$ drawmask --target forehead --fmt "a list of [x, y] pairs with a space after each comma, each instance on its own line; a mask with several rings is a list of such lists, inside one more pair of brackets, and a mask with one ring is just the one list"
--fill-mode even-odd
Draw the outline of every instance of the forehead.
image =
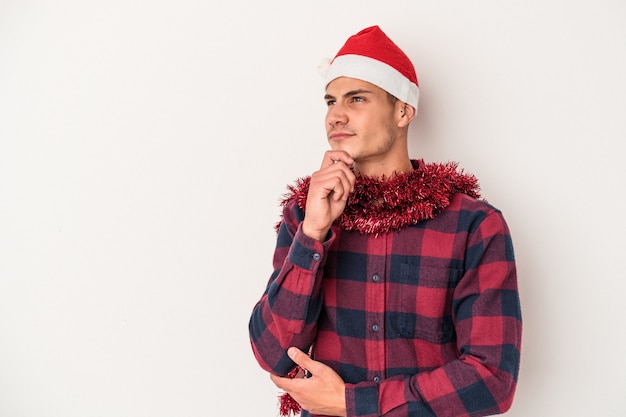
[[362, 90], [371, 92], [377, 95], [381, 94], [382, 95], [386, 94], [385, 90], [369, 82], [358, 79], [346, 77], [340, 77], [331, 81], [326, 87], [326, 93], [333, 96], [339, 96], [353, 91]]

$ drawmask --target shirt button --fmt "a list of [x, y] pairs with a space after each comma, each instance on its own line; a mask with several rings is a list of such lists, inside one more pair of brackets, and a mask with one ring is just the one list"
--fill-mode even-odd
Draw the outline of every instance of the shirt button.
[[379, 282], [380, 280], [380, 276], [378, 274], [374, 274], [372, 277], [372, 280], [375, 282]]
[[374, 332], [378, 332], [379, 330], [379, 326], [376, 324], [375, 323], [372, 327], [372, 329]]
[[380, 378], [379, 376], [375, 376], [373, 379], [374, 382], [376, 383], [380, 382]]
[[321, 259], [321, 255], [319, 253], [315, 253], [313, 254], [313, 258], [315, 261], [319, 261]]

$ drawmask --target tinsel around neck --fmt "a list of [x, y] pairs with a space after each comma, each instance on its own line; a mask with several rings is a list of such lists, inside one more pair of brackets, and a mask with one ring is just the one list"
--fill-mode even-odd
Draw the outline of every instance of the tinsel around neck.
[[[403, 173], [397, 173], [389, 177], [377, 178], [357, 175], [355, 190], [349, 197], [345, 210], [335, 223], [345, 230], [369, 234], [378, 234], [401, 229], [435, 217], [448, 206], [454, 194], [463, 193], [474, 198], [480, 198], [478, 181], [474, 175], [465, 173], [455, 162], [439, 163], [425, 163], [421, 160], [412, 160], [414, 171]], [[296, 184], [288, 186], [288, 192], [282, 202], [284, 206], [294, 200], [304, 211], [311, 177], [297, 179]]]

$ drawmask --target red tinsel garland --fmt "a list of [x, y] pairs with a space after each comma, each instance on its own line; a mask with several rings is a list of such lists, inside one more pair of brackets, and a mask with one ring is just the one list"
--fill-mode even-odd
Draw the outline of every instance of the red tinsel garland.
[[[279, 398], [279, 410], [280, 416], [287, 417], [291, 415], [295, 416], [301, 412], [301, 408], [300, 404], [293, 399], [288, 393], [282, 393]], [[289, 372], [287, 376], [290, 378], [295, 378], [302, 369], [302, 368], [298, 366]]]
[[[455, 193], [463, 193], [475, 198], [480, 198], [478, 180], [474, 175], [464, 173], [455, 162], [441, 163], [426, 163], [414, 160], [413, 164], [415, 169], [407, 173], [397, 173], [390, 177], [377, 178], [362, 176], [357, 177], [354, 192], [350, 194], [345, 210], [337, 220], [337, 224], [346, 230], [354, 230], [367, 234], [378, 234], [400, 229], [434, 217], [449, 206], [451, 198]], [[297, 179], [295, 185], [288, 186], [289, 192], [282, 201], [283, 206], [294, 200], [304, 210], [311, 177]]]

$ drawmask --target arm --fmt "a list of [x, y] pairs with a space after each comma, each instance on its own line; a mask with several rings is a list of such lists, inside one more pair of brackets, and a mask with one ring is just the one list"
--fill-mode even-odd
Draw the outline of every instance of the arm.
[[452, 312], [456, 334], [457, 358], [437, 368], [414, 375], [401, 375], [383, 380], [379, 383], [367, 382], [346, 385], [346, 399], [347, 415], [363, 417], [377, 416], [396, 417], [410, 415], [429, 417], [481, 416], [502, 413], [509, 409], [513, 398], [519, 366], [521, 335], [521, 317], [512, 244], [507, 226], [499, 212], [492, 210], [469, 232], [465, 258], [465, 273], [454, 290], [452, 305]]
[[260, 365], [267, 371], [281, 375], [288, 373], [295, 365], [287, 355], [287, 348], [294, 346], [306, 351], [312, 343], [315, 335], [317, 322], [322, 306], [321, 285], [326, 251], [334, 239], [330, 229], [334, 221], [344, 210], [349, 194], [354, 188], [355, 177], [350, 168], [352, 160], [344, 151], [328, 151], [325, 155], [320, 170], [311, 175], [304, 213], [293, 199], [283, 210], [283, 221], [279, 230], [273, 264], [274, 270], [263, 296], [253, 310], [249, 325], [250, 336], [254, 353]]
[[296, 346], [307, 352], [315, 336], [317, 319], [322, 308], [322, 298], [320, 292], [325, 249], [332, 241], [332, 236], [324, 244], [305, 235], [301, 229], [302, 212], [293, 201], [283, 209], [283, 220], [280, 227], [273, 262], [274, 270], [264, 293], [252, 312], [249, 324], [250, 339], [255, 357], [263, 369], [279, 375], [285, 375], [295, 366], [286, 353], [289, 346]]

